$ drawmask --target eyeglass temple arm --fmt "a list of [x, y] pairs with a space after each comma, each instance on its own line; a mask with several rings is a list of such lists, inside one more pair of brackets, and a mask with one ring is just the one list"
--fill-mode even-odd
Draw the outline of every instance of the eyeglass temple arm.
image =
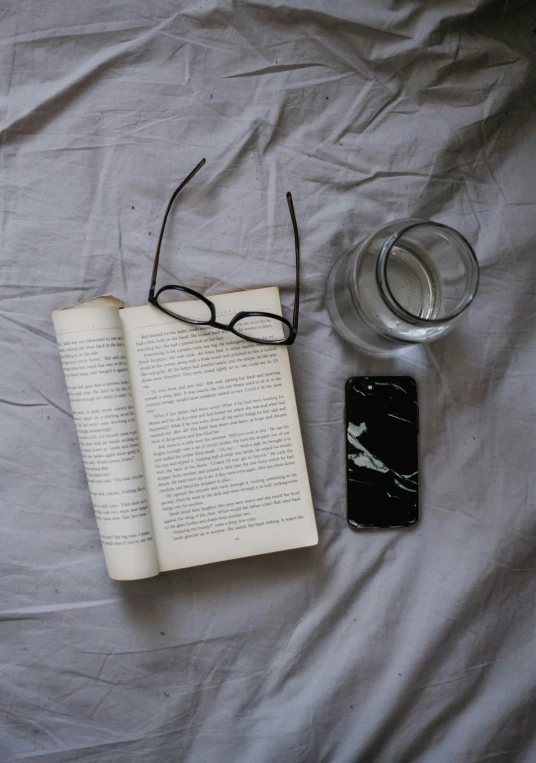
[[174, 192], [168, 204], [163, 220], [158, 240], [153, 268], [149, 296], [150, 300], [154, 295], [157, 277], [161, 245], [168, 216], [175, 199], [179, 193], [204, 165], [206, 161], [204, 157], [198, 164], [182, 182]]
[[291, 193], [287, 192], [286, 196], [294, 232], [296, 267], [296, 277], [295, 298], [293, 316], [293, 329], [296, 333], [298, 329], [299, 307], [300, 285], [300, 254], [299, 235], [298, 230]]

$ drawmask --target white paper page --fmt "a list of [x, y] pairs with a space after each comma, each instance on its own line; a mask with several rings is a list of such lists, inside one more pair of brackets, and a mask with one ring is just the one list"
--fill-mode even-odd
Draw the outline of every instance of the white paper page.
[[[218, 329], [193, 326], [174, 319], [151, 305], [121, 311], [147, 484], [161, 570], [167, 570], [315, 544], [318, 539], [299, 426], [287, 348], [255, 344]], [[281, 314], [278, 289], [272, 288], [211, 297], [216, 306], [218, 320], [226, 324], [237, 311], [257, 310]], [[189, 315], [195, 318], [198, 305], [189, 302]]]
[[55, 310], [52, 315], [72, 410], [109, 575], [112, 579], [125, 580], [149, 577], [158, 574], [159, 570], [140, 451], [119, 311], [122, 302], [113, 297], [101, 297], [70, 308]]

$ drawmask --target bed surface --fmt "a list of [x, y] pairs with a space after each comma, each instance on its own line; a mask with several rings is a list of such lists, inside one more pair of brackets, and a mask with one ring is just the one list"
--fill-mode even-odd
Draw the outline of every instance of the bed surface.
[[[1, 213], [0, 591], [0, 760], [59, 763], [68, 761], [226, 763], [528, 763], [535, 760], [535, 491], [536, 13], [531, 3], [459, 2], [178, 2], [68, 2], [6, 2], [0, 15]], [[118, 584], [107, 577], [52, 328], [51, 309], [110, 292], [132, 305], [145, 303], [160, 220], [172, 190], [203, 156], [208, 162], [173, 212], [161, 261], [163, 276], [211, 294], [278, 284], [284, 306], [292, 307], [293, 245], [284, 192], [292, 190], [302, 241], [302, 296], [299, 337], [290, 355], [320, 538], [316, 548], [192, 569], [134, 583]], [[432, 219], [458, 228], [474, 245], [482, 270], [480, 291], [465, 320], [443, 341], [383, 361], [360, 355], [333, 333], [324, 305], [324, 283], [335, 257], [387, 220], [412, 216]], [[346, 527], [343, 401], [345, 379], [356, 374], [410, 374], [420, 385], [422, 521], [413, 531], [355, 534]]]

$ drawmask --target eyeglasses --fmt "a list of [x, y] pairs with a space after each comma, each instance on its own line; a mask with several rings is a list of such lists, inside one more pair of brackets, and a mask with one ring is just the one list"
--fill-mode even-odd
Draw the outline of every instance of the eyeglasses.
[[[299, 300], [299, 238], [292, 197], [289, 191], [286, 196], [294, 233], [296, 274], [295, 295], [292, 323], [282, 316], [267, 312], [238, 312], [227, 325], [216, 321], [216, 309], [214, 303], [200, 293], [181, 285], [166, 285], [155, 292], [161, 246], [167, 219], [174, 201], [179, 193], [206, 163], [204, 158], [199, 163], [174, 192], [169, 202], [164, 216], [156, 250], [148, 301], [153, 305], [172, 317], [190, 324], [208, 326], [231, 332], [243, 339], [260, 344], [289, 345], [294, 343], [298, 328]], [[195, 306], [195, 311], [191, 310], [192, 302]], [[192, 312], [197, 317], [190, 317]]]

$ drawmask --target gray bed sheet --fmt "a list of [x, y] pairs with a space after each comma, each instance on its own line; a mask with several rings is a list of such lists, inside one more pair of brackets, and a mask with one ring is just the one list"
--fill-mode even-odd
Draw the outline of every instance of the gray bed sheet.
[[[86, 1], [10, 2], [0, 10], [2, 298], [1, 302], [1, 603], [0, 760], [47, 763], [72, 761], [226, 763], [434, 763], [536, 761], [534, 704], [535, 485], [536, 13], [532, 2], [350, 2]], [[286, 307], [291, 305], [294, 265], [285, 191], [292, 190], [301, 233], [303, 265], [300, 335], [290, 354], [320, 536], [315, 548], [183, 571], [123, 585], [107, 577], [50, 319], [50, 309], [111, 291], [132, 306], [146, 301], [155, 238], [171, 189], [203, 156], [208, 162], [173, 214], [162, 262], [165, 277], [214, 293], [278, 284]], [[322, 296], [326, 276], [337, 255], [390, 218], [427, 217], [458, 228], [474, 244], [482, 269], [480, 292], [466, 319], [443, 341], [385, 360], [371, 359], [346, 345], [331, 329]], [[422, 522], [411, 532], [352, 534], [345, 522], [343, 387], [350, 374], [412, 374], [419, 383], [421, 411]]]

